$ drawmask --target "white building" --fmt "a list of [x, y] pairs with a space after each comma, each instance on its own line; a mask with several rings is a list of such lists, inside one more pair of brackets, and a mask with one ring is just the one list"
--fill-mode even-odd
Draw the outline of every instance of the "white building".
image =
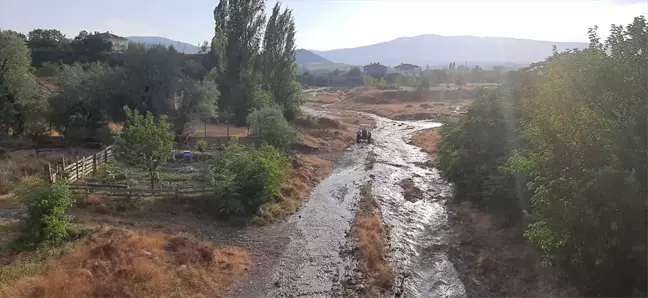
[[413, 76], [415, 77], [419, 76], [421, 71], [421, 67], [411, 64], [402, 64], [401, 62], [401, 64], [397, 66], [394, 68], [397, 73], [403, 76]]

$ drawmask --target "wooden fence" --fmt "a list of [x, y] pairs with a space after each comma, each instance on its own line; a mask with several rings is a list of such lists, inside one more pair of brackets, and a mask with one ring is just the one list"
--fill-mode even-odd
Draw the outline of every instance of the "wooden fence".
[[213, 189], [197, 187], [185, 187], [163, 188], [156, 189], [134, 188], [124, 185], [89, 183], [77, 183], [70, 185], [70, 188], [81, 193], [99, 195], [103, 197], [137, 197], [141, 198], [152, 197], [181, 198], [201, 196], [211, 193]]
[[90, 175], [97, 170], [98, 167], [103, 164], [113, 160], [114, 158], [113, 146], [109, 146], [104, 149], [92, 155], [84, 157], [70, 164], [66, 164], [64, 159], [63, 166], [58, 166], [54, 168], [48, 163], [47, 167], [49, 175], [49, 181], [52, 183], [59, 181], [73, 182]]

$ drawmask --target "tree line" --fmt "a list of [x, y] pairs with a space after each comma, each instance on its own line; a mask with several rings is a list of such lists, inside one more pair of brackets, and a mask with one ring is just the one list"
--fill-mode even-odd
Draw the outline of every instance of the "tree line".
[[584, 296], [646, 296], [647, 290], [647, 177], [648, 40], [648, 26], [643, 15], [627, 26], [612, 26], [609, 37], [602, 43], [594, 28], [589, 30], [590, 44], [587, 49], [556, 52], [546, 60], [510, 73], [506, 84], [497, 90], [483, 91], [462, 120], [442, 128], [438, 164], [445, 177], [455, 184], [457, 199], [471, 202], [500, 219], [505, 227], [523, 227], [525, 238], [541, 252], [545, 265], [557, 269], [565, 281], [578, 288]]
[[[301, 87], [296, 80], [294, 20], [291, 9], [282, 9], [281, 3], [277, 3], [267, 18], [264, 9], [265, 1], [221, 0], [214, 12], [215, 34], [204, 55], [183, 55], [172, 47], [152, 46], [130, 43], [125, 53], [110, 53], [111, 44], [83, 31], [71, 41], [57, 30], [39, 29], [31, 31], [27, 36], [10, 30], [0, 32], [0, 134], [42, 136], [53, 129], [59, 132], [69, 141], [81, 140], [91, 136], [110, 138], [108, 123], [125, 121], [124, 106], [142, 113], [150, 112], [157, 117], [166, 115], [176, 135], [186, 135], [192, 131], [192, 119], [212, 119], [219, 111], [232, 115], [234, 124], [245, 125], [250, 112], [266, 107], [278, 108], [287, 120], [293, 120], [299, 112]], [[41, 85], [38, 75], [50, 77], [58, 88], [50, 93]]]
[[[501, 83], [505, 81], [507, 77], [508, 69], [504, 67], [494, 67], [491, 69], [483, 69], [479, 64], [472, 67], [462, 64], [457, 66], [456, 62], [451, 62], [448, 67], [440, 68], [431, 68], [427, 67], [422, 71], [418, 77], [408, 76], [403, 76], [396, 73], [388, 73], [381, 77], [364, 76], [362, 71], [359, 67], [354, 67], [345, 72], [337, 69], [332, 71], [304, 71], [297, 75], [298, 82], [305, 86], [327, 87], [332, 86], [352, 86], [373, 85], [385, 87], [388, 86], [406, 86], [415, 88], [423, 84], [429, 84], [431, 86], [437, 86], [443, 84], [454, 84], [458, 86], [463, 86], [469, 83]], [[428, 83], [423, 83], [424, 79]]]

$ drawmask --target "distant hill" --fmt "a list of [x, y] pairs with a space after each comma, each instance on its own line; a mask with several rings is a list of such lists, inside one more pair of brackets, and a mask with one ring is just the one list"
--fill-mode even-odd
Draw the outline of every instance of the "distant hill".
[[148, 46], [156, 45], [158, 44], [166, 46], [173, 45], [179, 52], [183, 52], [187, 54], [194, 54], [198, 53], [200, 49], [198, 46], [192, 45], [187, 43], [169, 39], [163, 37], [149, 36], [130, 36], [126, 37], [129, 41], [134, 42], [140, 43], [144, 44]]
[[303, 49], [297, 49], [295, 55], [296, 53], [296, 63], [300, 69], [306, 69], [310, 71], [321, 70], [334, 70], [336, 69], [345, 70], [349, 69], [353, 66], [351, 65], [341, 63], [337, 63], [322, 57], [316, 54], [311, 51]]
[[355, 65], [364, 65], [374, 62], [379, 62], [385, 65], [395, 66], [401, 63], [412, 63], [423, 67], [427, 65], [446, 65], [454, 60], [458, 63], [479, 64], [483, 66], [506, 65], [524, 65], [543, 60], [552, 54], [552, 48], [555, 44], [559, 50], [578, 48], [587, 48], [588, 43], [539, 41], [534, 40], [498, 37], [452, 36], [428, 35], [398, 38], [390, 41], [355, 48], [339, 49], [324, 51], [310, 51], [328, 60]]

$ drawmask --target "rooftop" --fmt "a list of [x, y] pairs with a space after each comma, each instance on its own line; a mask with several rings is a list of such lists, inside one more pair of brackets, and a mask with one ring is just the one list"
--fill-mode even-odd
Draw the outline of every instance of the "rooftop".
[[405, 64], [401, 63], [401, 64], [395, 67], [395, 69], [410, 70], [420, 69], [420, 67], [416, 65], [410, 64]]
[[118, 39], [127, 40], [126, 38], [118, 36], [107, 31], [108, 32], [96, 34], [96, 36], [107, 38]]

